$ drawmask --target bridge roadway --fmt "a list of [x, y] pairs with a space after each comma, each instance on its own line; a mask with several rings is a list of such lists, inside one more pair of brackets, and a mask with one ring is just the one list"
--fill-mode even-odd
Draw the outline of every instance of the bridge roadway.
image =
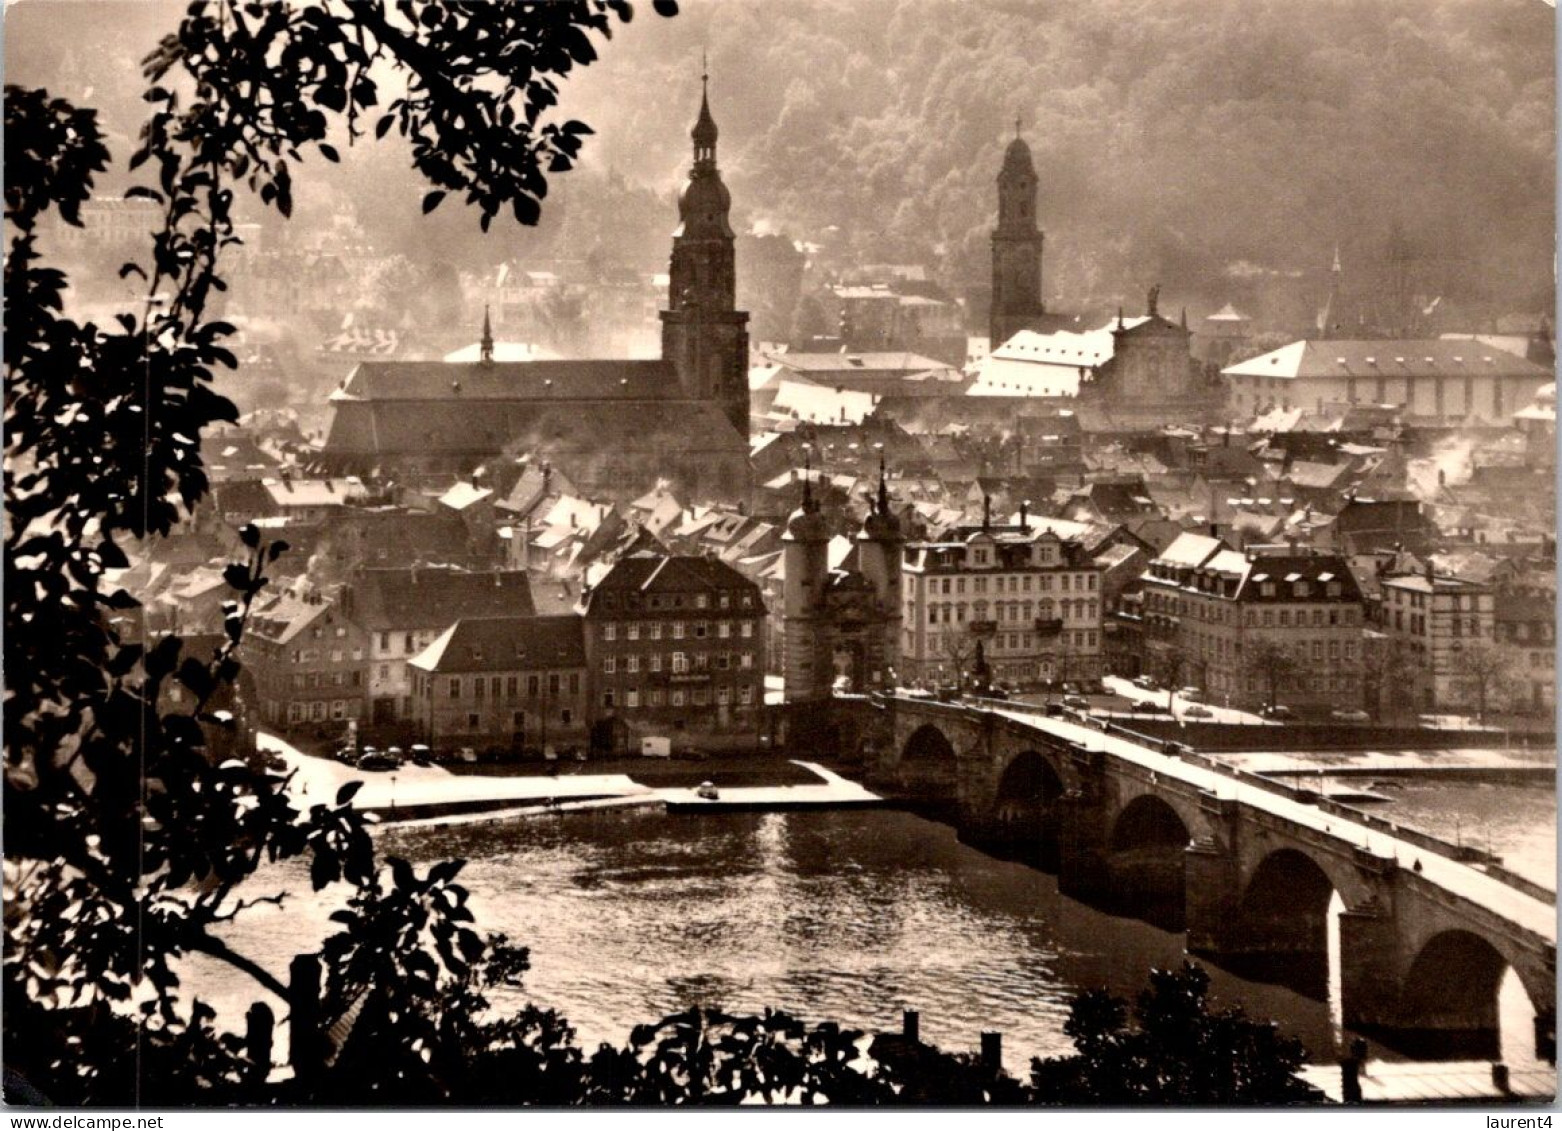
[[1101, 748], [1114, 757], [1145, 768], [1167, 778], [1186, 783], [1219, 798], [1257, 809], [1381, 857], [1396, 860], [1411, 867], [1424, 881], [1495, 914], [1555, 945], [1557, 936], [1557, 911], [1554, 901], [1548, 903], [1462, 861], [1430, 852], [1400, 835], [1375, 829], [1355, 819], [1321, 811], [1316, 805], [1167, 754], [1080, 723], [996, 707], [991, 713], [1045, 732], [1084, 749]]
[[837, 747], [864, 752], [876, 786], [949, 812], [966, 840], [1056, 869], [1060, 890], [1074, 898], [1187, 933], [1187, 949], [1252, 978], [1283, 983], [1318, 998], [1328, 992], [1330, 907], [1337, 895], [1341, 1002], [1345, 1025], [1413, 1054], [1439, 1058], [1495, 1055], [1499, 1046], [1497, 993], [1505, 970], [1513, 969], [1536, 1011], [1536, 1051], [1554, 1061], [1556, 894], [1501, 870], [1497, 861], [1326, 799], [1114, 725], [1032, 713], [999, 703], [942, 703], [903, 695], [834, 701], [829, 722]]

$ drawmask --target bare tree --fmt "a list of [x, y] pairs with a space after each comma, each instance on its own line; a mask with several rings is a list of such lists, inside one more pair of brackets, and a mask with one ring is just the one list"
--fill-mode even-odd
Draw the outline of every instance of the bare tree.
[[965, 675], [975, 654], [976, 636], [964, 629], [943, 633], [939, 638], [939, 655], [948, 661], [954, 670], [957, 690], [963, 693], [965, 684]]
[[1500, 707], [1510, 703], [1518, 672], [1510, 655], [1492, 641], [1476, 640], [1464, 648], [1458, 655], [1458, 667], [1462, 683], [1474, 693], [1478, 720], [1484, 722], [1488, 709], [1494, 702]]
[[1291, 650], [1279, 642], [1269, 639], [1259, 639], [1249, 646], [1247, 656], [1250, 670], [1257, 670], [1264, 678], [1266, 693], [1266, 706], [1273, 707], [1279, 705], [1279, 690], [1297, 676], [1300, 666]]
[[1175, 694], [1191, 661], [1190, 654], [1180, 644], [1171, 643], [1166, 645], [1156, 647], [1152, 654], [1152, 661], [1157, 677], [1161, 679], [1168, 690], [1167, 712], [1173, 711]]
[[1387, 719], [1414, 712], [1418, 664], [1406, 645], [1397, 638], [1377, 636], [1365, 639], [1363, 674], [1365, 704], [1375, 713]]

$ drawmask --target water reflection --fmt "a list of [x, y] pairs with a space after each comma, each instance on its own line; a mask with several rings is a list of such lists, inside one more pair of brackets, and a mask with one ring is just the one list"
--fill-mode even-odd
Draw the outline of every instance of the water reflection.
[[[1072, 1051], [1062, 1029], [1071, 996], [1098, 986], [1130, 998], [1143, 988], [1148, 969], [1182, 962], [1184, 937], [1130, 918], [1115, 917], [1059, 895], [1055, 878], [1025, 865], [997, 860], [958, 842], [952, 829], [906, 813], [886, 811], [669, 817], [653, 811], [622, 810], [552, 816], [501, 825], [387, 832], [383, 848], [424, 865], [456, 855], [469, 860], [463, 875], [479, 923], [531, 948], [526, 997], [564, 1012], [588, 1049], [600, 1041], [624, 1043], [632, 1026], [697, 1003], [750, 1012], [770, 1006], [871, 1031], [899, 1029], [902, 1008], [921, 1011], [923, 1037], [952, 1050], [974, 1050], [984, 1029], [1004, 1032], [1006, 1066], [1023, 1073], [1030, 1057]], [[1331, 1060], [1344, 1041], [1338, 1009], [1338, 898], [1329, 915], [1330, 993], [1319, 1000], [1207, 965], [1217, 1005], [1243, 1004], [1250, 1015], [1275, 1018], [1322, 1060]], [[301, 902], [289, 902], [287, 914], [236, 925], [231, 941], [281, 973], [290, 954], [319, 945], [332, 896], [311, 896], [304, 871], [280, 871]], [[1532, 1062], [1527, 1015], [1528, 1001], [1504, 988], [1504, 1046], [1513, 1045], [1514, 1065]]]

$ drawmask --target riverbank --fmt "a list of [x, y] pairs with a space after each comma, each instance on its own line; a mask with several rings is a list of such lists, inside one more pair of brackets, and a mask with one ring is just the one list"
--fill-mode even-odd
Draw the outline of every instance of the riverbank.
[[[382, 823], [421, 827], [490, 823], [535, 815], [619, 806], [663, 805], [669, 813], [742, 810], [763, 811], [880, 806], [885, 803], [881, 797], [815, 763], [779, 759], [777, 755], [752, 755], [696, 761], [652, 759], [620, 759], [586, 763], [571, 762], [434, 766], [404, 765], [394, 771], [366, 771], [301, 751], [273, 735], [261, 734], [257, 744], [281, 757], [294, 775], [290, 790], [297, 804], [331, 803], [347, 783], [361, 783], [353, 802], [358, 809], [376, 814]], [[707, 783], [714, 787], [715, 798], [701, 796], [698, 790]]]

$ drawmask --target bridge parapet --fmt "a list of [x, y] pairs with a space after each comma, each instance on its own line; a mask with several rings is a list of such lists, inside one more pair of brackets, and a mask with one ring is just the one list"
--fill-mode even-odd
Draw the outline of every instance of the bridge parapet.
[[[1191, 950], [1212, 954], [1221, 962], [1262, 958], [1292, 968], [1321, 964], [1317, 993], [1326, 980], [1328, 908], [1335, 892], [1346, 906], [1340, 929], [1347, 1022], [1390, 1029], [1488, 1034], [1490, 1010], [1478, 993], [1456, 1007], [1430, 1005], [1414, 984], [1450, 948], [1473, 947], [1513, 966], [1545, 1017], [1553, 1014], [1555, 939], [1523, 925], [1538, 921], [1536, 902], [1555, 908], [1555, 894], [1498, 868], [1494, 859], [1326, 798], [1111, 723], [1083, 728], [1077, 719], [1026, 715], [1000, 702], [978, 705], [888, 697], [896, 746], [885, 758], [897, 758], [915, 734], [936, 729], [949, 753], [962, 831], [975, 837], [1049, 837], [1062, 893], [1091, 902], [1112, 903], [1126, 891], [1137, 899], [1163, 898], [1172, 884]], [[1011, 768], [1037, 791], [1030, 800], [999, 788]], [[1473, 880], [1474, 866], [1501, 887]], [[1421, 876], [1419, 863], [1438, 861]]]

